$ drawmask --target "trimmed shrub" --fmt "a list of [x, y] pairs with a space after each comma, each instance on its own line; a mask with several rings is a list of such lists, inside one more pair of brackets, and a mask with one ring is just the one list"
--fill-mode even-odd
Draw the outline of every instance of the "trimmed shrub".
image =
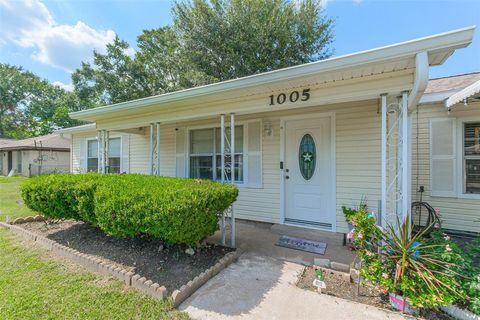
[[173, 243], [193, 244], [214, 233], [218, 228], [218, 220], [221, 212], [229, 207], [237, 198], [238, 190], [236, 186], [204, 180], [149, 176], [136, 174], [116, 175], [103, 175], [91, 173], [74, 175], [65, 174], [35, 177], [26, 182], [22, 187], [22, 195], [28, 207], [50, 218], [76, 219], [96, 225], [109, 235], [123, 237], [145, 234]]
[[49, 218], [56, 219], [68, 219], [83, 220], [89, 222], [95, 222], [90, 219], [85, 219], [84, 215], [89, 216], [88, 212], [93, 212], [93, 197], [95, 182], [95, 175], [89, 174], [80, 176], [63, 174], [61, 175], [53, 175], [37, 176], [26, 181], [21, 188], [22, 196], [27, 207], [44, 215]]

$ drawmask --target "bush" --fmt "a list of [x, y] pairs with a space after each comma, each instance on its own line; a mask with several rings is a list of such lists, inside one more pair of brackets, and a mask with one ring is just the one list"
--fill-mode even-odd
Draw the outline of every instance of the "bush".
[[214, 233], [218, 228], [218, 219], [221, 213], [235, 201], [238, 195], [238, 189], [233, 185], [222, 184], [212, 181], [139, 175], [135, 174], [121, 175], [103, 175], [90, 173], [78, 175], [53, 175], [31, 178], [22, 188], [22, 195], [28, 207], [53, 219], [76, 219], [96, 225], [109, 235], [124, 237], [144, 234], [159, 238], [170, 243], [193, 244]]
[[53, 175], [37, 176], [26, 181], [21, 188], [22, 196], [27, 207], [42, 214], [51, 219], [70, 219], [81, 220], [93, 223], [95, 222], [93, 218], [88, 218], [94, 212], [93, 203], [93, 196], [97, 183], [96, 175], [92, 174], [81, 175], [81, 176], [63, 174], [61, 175]]

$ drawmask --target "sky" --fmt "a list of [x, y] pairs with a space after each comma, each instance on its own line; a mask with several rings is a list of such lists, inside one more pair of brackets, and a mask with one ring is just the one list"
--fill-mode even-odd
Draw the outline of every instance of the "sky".
[[[71, 73], [81, 65], [81, 61], [92, 61], [94, 49], [104, 53], [106, 43], [112, 42], [116, 34], [133, 47], [127, 53], [134, 54], [136, 38], [145, 29], [151, 29], [171, 24], [171, 2], [167, 0], [79, 0], [71, 1], [49, 0], [0, 0], [0, 63], [7, 63], [21, 66], [58, 85], [71, 90]], [[335, 19], [334, 31], [335, 37], [332, 46], [337, 56], [374, 48], [474, 25], [478, 27], [472, 44], [465, 49], [458, 50], [444, 65], [430, 68], [430, 78], [480, 71], [480, 0], [417, 0], [322, 0], [326, 15]]]

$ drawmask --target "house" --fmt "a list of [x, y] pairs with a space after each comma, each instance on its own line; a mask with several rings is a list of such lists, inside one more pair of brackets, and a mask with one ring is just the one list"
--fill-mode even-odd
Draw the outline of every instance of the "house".
[[70, 152], [71, 136], [67, 134], [60, 134], [56, 133], [43, 136], [20, 140], [6, 139], [0, 139], [0, 175], [8, 175], [12, 170], [15, 175], [31, 176], [56, 172], [70, 172]]
[[[480, 189], [477, 184], [477, 129], [480, 125], [474, 121], [476, 115], [480, 121], [480, 106], [469, 93], [469, 81], [457, 80], [477, 76], [471, 75], [434, 80], [427, 86], [429, 68], [443, 64], [457, 49], [467, 47], [472, 41], [474, 27], [462, 29], [366, 51], [223, 82], [72, 113], [72, 118], [92, 123], [60, 131], [72, 135], [72, 172], [81, 173], [89, 171], [134, 173], [211, 179], [236, 183], [241, 191], [233, 209], [237, 218], [305, 227], [344, 233], [348, 229], [340, 206], [357, 205], [362, 197], [366, 197], [369, 207], [377, 213], [383, 226], [411, 213], [410, 203], [418, 197], [416, 190], [422, 184], [426, 189], [424, 199], [439, 207], [447, 228], [464, 231], [479, 232]], [[468, 108], [463, 107], [463, 102], [468, 100]], [[468, 151], [461, 151], [464, 142]]]

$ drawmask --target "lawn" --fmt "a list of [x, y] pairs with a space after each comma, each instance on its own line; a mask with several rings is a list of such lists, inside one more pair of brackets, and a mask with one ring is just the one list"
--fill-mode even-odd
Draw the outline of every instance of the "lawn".
[[170, 303], [159, 301], [143, 295], [132, 289], [126, 289], [123, 284], [116, 280], [106, 277], [97, 276], [67, 262], [60, 262], [41, 249], [34, 249], [26, 243], [20, 243], [8, 230], [0, 229], [0, 319], [170, 319], [188, 319], [187, 315], [174, 310], [170, 310]]
[[23, 203], [20, 193], [20, 187], [21, 183], [29, 178], [24, 177], [10, 177], [0, 176], [0, 221], [5, 221], [6, 215], [10, 215], [12, 218], [12, 220], [19, 217], [31, 216], [36, 214], [26, 207]]

